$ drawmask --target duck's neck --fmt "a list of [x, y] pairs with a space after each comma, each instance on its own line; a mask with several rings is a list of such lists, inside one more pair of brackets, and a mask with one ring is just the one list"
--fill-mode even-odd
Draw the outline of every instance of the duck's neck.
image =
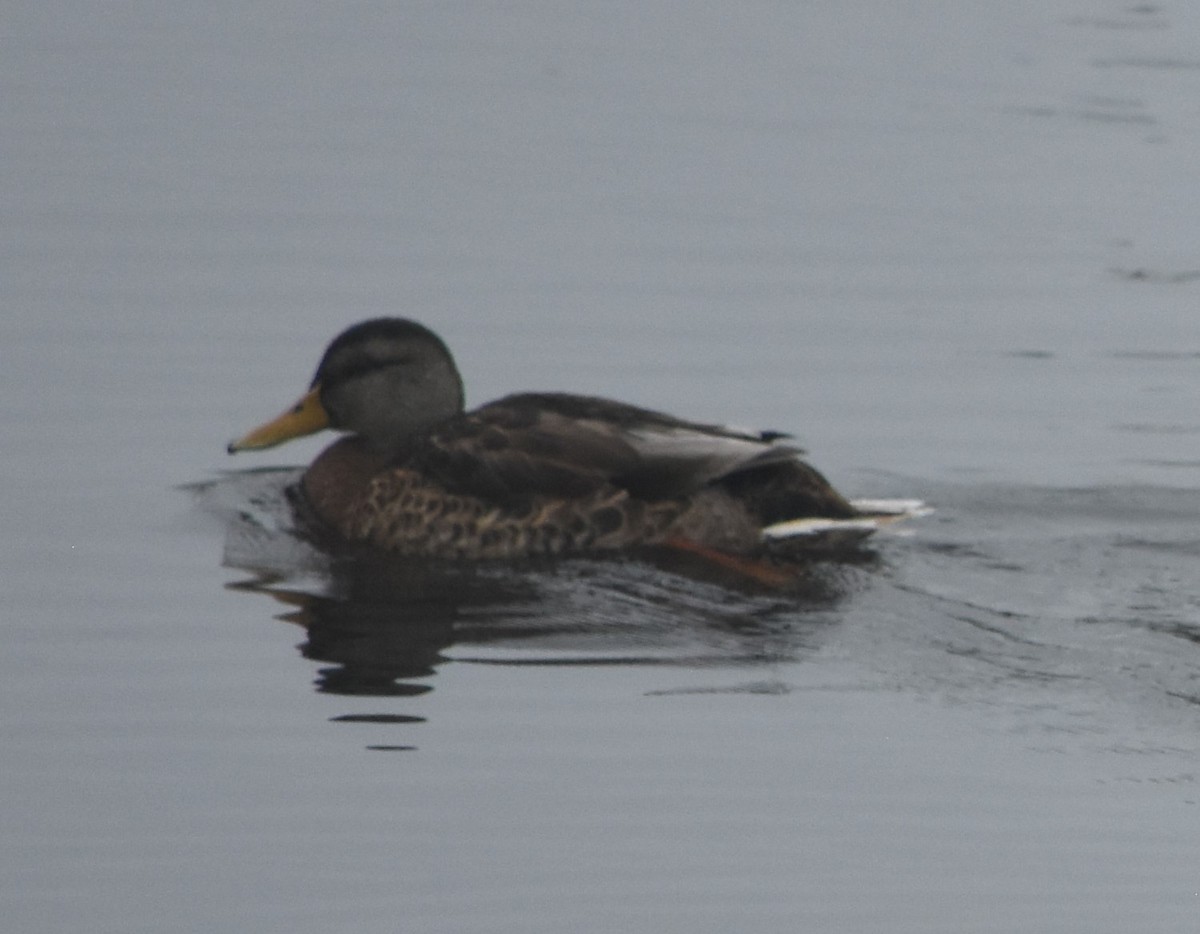
[[348, 436], [340, 439], [324, 450], [313, 462], [305, 473], [302, 482], [305, 495], [311, 508], [323, 522], [336, 527], [362, 499], [371, 478], [385, 467], [385, 458], [373, 451], [358, 436]]

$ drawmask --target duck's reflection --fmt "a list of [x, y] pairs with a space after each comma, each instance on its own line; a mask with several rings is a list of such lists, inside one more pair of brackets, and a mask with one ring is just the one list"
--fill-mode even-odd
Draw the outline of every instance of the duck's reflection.
[[829, 614], [847, 588], [846, 571], [818, 565], [786, 595], [738, 590], [683, 575], [675, 556], [647, 555], [644, 560], [563, 562], [551, 567], [470, 567], [417, 563], [362, 554], [331, 563], [327, 590], [290, 589], [285, 579], [256, 577], [230, 586], [268, 594], [291, 608], [280, 617], [305, 629], [307, 639], [299, 648], [306, 658], [329, 664], [318, 672], [318, 691], [357, 696], [413, 696], [429, 690], [428, 680], [448, 661], [494, 664], [614, 664], [727, 665], [794, 660], [810, 649], [831, 620]]
[[482, 577], [465, 569], [412, 565], [374, 560], [367, 555], [332, 563], [326, 592], [289, 588], [286, 581], [274, 577], [256, 578], [230, 585], [237, 589], [261, 592], [292, 608], [279, 617], [303, 628], [307, 639], [299, 647], [304, 657], [330, 665], [319, 670], [316, 685], [320, 692], [364, 696], [415, 696], [431, 689], [426, 683], [415, 683], [433, 676], [439, 666], [447, 661], [444, 651], [456, 642], [483, 639], [475, 613], [496, 622], [495, 638], [502, 638], [505, 607], [533, 597], [532, 589], [521, 582]]
[[[287, 608], [279, 617], [304, 629], [300, 653], [319, 664], [316, 690], [344, 696], [410, 698], [430, 692], [438, 670], [446, 664], [751, 666], [803, 658], [837, 619], [836, 607], [861, 574], [854, 562], [818, 563], [800, 571], [786, 591], [750, 584], [689, 554], [664, 550], [619, 560], [582, 560], [526, 565], [423, 563], [370, 552], [344, 552], [315, 546], [294, 528], [283, 487], [292, 473], [263, 471], [232, 475], [194, 490], [203, 505], [220, 514], [225, 525], [224, 563], [249, 575], [229, 587], [267, 595]], [[351, 722], [412, 722], [421, 718], [404, 714], [357, 711], [333, 719]]]

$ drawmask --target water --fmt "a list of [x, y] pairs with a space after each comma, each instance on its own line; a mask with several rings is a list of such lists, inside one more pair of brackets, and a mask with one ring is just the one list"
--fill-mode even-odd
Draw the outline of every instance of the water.
[[[1081, 2], [928, 5], [618, 4], [576, 10], [535, 3], [342, 7], [48, 3], [12, 8], [0, 27], [3, 135], [0, 415], [4, 452], [0, 906], [12, 930], [503, 931], [1189, 931], [1197, 911], [1197, 530], [1196, 145], [1200, 18], [1187, 8]], [[278, 467], [309, 461], [321, 441], [229, 462], [223, 443], [299, 395], [326, 340], [351, 321], [382, 313], [406, 313], [434, 327], [455, 351], [473, 403], [519, 389], [576, 389], [681, 413], [795, 432], [822, 468], [850, 495], [921, 496], [938, 512], [879, 542], [872, 561], [817, 569], [800, 595], [758, 593], [631, 561], [430, 575], [335, 563], [287, 534]]]

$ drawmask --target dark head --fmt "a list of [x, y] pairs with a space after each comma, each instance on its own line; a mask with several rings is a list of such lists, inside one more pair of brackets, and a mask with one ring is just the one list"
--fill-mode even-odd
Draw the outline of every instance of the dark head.
[[328, 427], [357, 434], [380, 455], [391, 456], [403, 448], [407, 440], [462, 412], [464, 403], [462, 382], [451, 355], [442, 340], [424, 326], [406, 319], [380, 318], [358, 323], [338, 335], [326, 349], [307, 394], [278, 418], [263, 425], [228, 446], [230, 452], [266, 448]]

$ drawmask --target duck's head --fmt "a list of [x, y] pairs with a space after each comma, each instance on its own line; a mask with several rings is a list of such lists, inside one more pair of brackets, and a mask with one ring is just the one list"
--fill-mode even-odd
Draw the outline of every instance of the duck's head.
[[328, 428], [351, 432], [361, 437], [377, 453], [387, 458], [402, 449], [408, 439], [463, 411], [464, 401], [462, 382], [449, 350], [433, 332], [413, 321], [395, 318], [379, 318], [356, 324], [338, 335], [326, 349], [307, 393], [284, 413], [229, 444], [228, 452], [263, 449]]

